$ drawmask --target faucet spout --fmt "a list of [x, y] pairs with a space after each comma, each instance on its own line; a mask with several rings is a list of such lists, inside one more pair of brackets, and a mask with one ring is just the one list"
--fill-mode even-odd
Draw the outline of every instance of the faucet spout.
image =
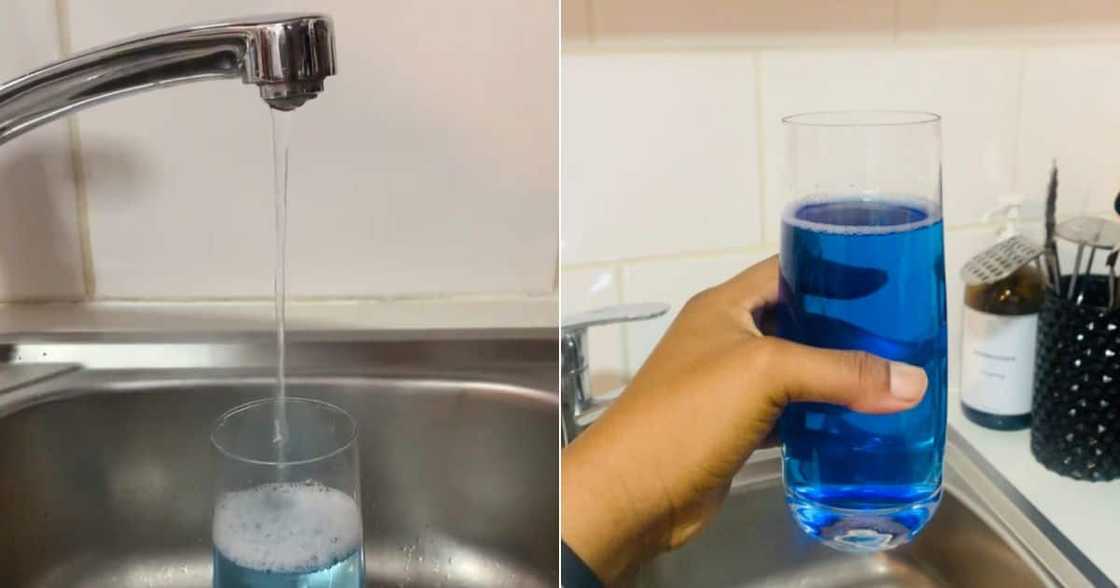
[[257, 85], [262, 99], [272, 108], [288, 111], [297, 108], [323, 91], [324, 78], [335, 74], [335, 54], [332, 22], [327, 16], [297, 14], [254, 17], [183, 27], [146, 35], [87, 51], [31, 72], [0, 85], [0, 145], [46, 122], [98, 103], [134, 93], [181, 83], [226, 78], [240, 78], [244, 83]]

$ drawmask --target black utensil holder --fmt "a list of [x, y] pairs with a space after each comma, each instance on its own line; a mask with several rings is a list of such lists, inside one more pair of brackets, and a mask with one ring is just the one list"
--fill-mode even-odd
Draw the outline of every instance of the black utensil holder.
[[[1039, 316], [1034, 388], [1032, 407], [1031, 450], [1036, 459], [1047, 468], [1061, 475], [1081, 480], [1106, 481], [1120, 477], [1120, 309], [1108, 310], [1108, 281], [1102, 276], [1089, 276], [1076, 285], [1082, 297], [1071, 299], [1047, 290]], [[1065, 293], [1069, 280], [1065, 277], [1060, 292]]]

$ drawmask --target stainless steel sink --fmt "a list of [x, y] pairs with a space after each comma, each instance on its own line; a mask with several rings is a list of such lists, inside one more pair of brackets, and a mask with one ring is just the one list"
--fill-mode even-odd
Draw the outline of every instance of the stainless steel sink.
[[[409, 343], [292, 345], [295, 373], [289, 393], [323, 399], [346, 408], [359, 423], [368, 586], [531, 587], [556, 585], [558, 520], [556, 349], [554, 341], [464, 340]], [[211, 456], [208, 435], [214, 419], [231, 406], [272, 393], [272, 381], [263, 367], [214, 369], [201, 367], [182, 369], [82, 369], [0, 393], [0, 586], [7, 588], [210, 587]], [[215, 362], [233, 364], [256, 355], [247, 352]]]
[[946, 587], [979, 588], [1029, 588], [1057, 586], [1115, 586], [959, 437], [951, 433], [947, 454], [945, 498], [932, 522], [914, 543], [892, 551], [867, 556], [836, 552], [813, 542], [797, 529], [785, 507], [780, 477], [780, 456], [775, 448], [757, 454], [737, 477], [727, 503], [712, 525], [680, 550], [655, 559], [632, 578], [632, 584], [640, 587], [739, 588], [787, 587], [810, 588], [923, 588]]

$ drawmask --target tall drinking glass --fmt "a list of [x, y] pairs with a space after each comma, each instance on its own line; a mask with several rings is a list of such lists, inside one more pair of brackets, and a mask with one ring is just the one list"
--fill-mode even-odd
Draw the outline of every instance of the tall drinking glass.
[[[364, 573], [356, 422], [342, 409], [320, 401], [298, 398], [284, 399], [284, 412], [277, 410], [278, 400], [264, 399], [232, 409], [219, 419], [210, 438], [217, 454], [216, 496], [212, 529], [215, 588], [361, 588]], [[283, 413], [288, 422], [288, 437], [282, 441], [275, 440], [275, 419]]]
[[788, 142], [788, 169], [792, 202], [782, 213], [779, 335], [816, 347], [864, 351], [924, 368], [929, 388], [919, 406], [896, 414], [870, 415], [819, 403], [795, 403], [785, 410], [780, 423], [787, 502], [798, 525], [809, 535], [841, 551], [885, 550], [908, 542], [927, 524], [940, 502], [946, 422], [946, 309], [942, 227], [939, 115], [916, 112], [830, 112], [795, 115], [784, 119]]

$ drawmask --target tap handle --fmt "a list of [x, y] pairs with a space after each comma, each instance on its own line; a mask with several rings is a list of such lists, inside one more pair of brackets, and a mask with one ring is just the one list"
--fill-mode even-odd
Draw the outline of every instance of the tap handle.
[[670, 309], [669, 305], [662, 303], [637, 303], [611, 306], [576, 314], [562, 319], [562, 330], [564, 334], [579, 332], [594, 326], [653, 319], [666, 314]]
[[670, 307], [662, 303], [643, 303], [611, 306], [569, 316], [562, 320], [560, 341], [561, 353], [561, 390], [564, 438], [566, 443], [598, 416], [607, 402], [601, 403], [598, 409], [594, 409], [588, 381], [586, 337], [587, 329], [594, 326], [652, 319], [666, 314]]

